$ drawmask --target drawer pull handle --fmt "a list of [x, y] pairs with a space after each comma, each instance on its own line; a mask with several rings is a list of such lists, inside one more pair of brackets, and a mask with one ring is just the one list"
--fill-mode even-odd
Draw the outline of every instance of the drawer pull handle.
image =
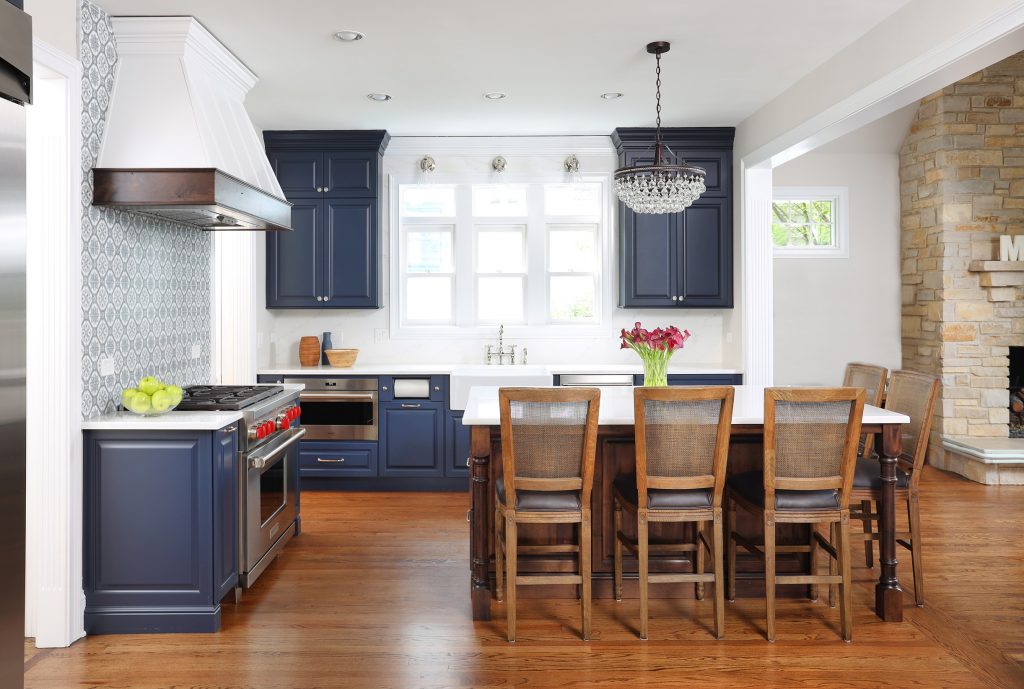
[[233, 433], [237, 430], [237, 426], [230, 426], [223, 429], [222, 428], [223, 433], [228, 434]]
[[318, 457], [317, 460], [318, 463], [341, 463], [345, 462], [345, 458], [322, 458]]
[[410, 404], [405, 403], [401, 404], [402, 409], [403, 408], [419, 408], [423, 405], [419, 404]]

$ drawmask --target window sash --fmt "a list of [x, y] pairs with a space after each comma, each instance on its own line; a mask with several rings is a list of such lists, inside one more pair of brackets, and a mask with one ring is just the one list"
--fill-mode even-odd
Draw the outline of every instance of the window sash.
[[[533, 180], [519, 183], [526, 191], [526, 216], [474, 216], [472, 191], [475, 185], [491, 187], [491, 183], [470, 181], [442, 184], [454, 188], [456, 197], [455, 216], [401, 216], [402, 181], [393, 182], [391, 222], [398, 253], [390, 262], [395, 273], [392, 320], [394, 328], [412, 328], [403, 336], [410, 337], [415, 332], [431, 332], [428, 326], [446, 328], [465, 327], [492, 327], [499, 322], [511, 325], [536, 327], [550, 325], [565, 329], [567, 337], [574, 329], [599, 326], [604, 318], [605, 288], [603, 277], [610, 260], [606, 253], [611, 247], [608, 231], [610, 185], [603, 177], [599, 179], [589, 178], [584, 182], [600, 184], [600, 207], [592, 214], [577, 216], [545, 215], [545, 185], [560, 183], [554, 180]], [[410, 273], [406, 271], [408, 260], [405, 241], [409, 230], [446, 225], [452, 227], [454, 263], [452, 272]], [[523, 318], [518, 321], [478, 317], [478, 279], [488, 277], [517, 277], [523, 284]], [[408, 317], [408, 277], [447, 277], [451, 279], [452, 318], [447, 321], [439, 322]], [[480, 231], [522, 232], [525, 264], [520, 272], [480, 272], [477, 238]], [[594, 254], [592, 258], [592, 271], [550, 271], [550, 236], [552, 230], [586, 230], [593, 233]], [[594, 316], [586, 319], [558, 319], [551, 316], [551, 279], [560, 276], [590, 279], [593, 284]], [[434, 330], [438, 334], [448, 331]]]
[[789, 228], [811, 225], [826, 226], [830, 228], [832, 243], [825, 245], [798, 245], [780, 246], [775, 244], [773, 236], [769, 238], [772, 243], [773, 253], [777, 258], [847, 258], [849, 253], [848, 192], [846, 187], [776, 187], [773, 191], [772, 203], [800, 201], [802, 202], [827, 201], [831, 203], [830, 221], [815, 222], [812, 217], [809, 222], [778, 221], [773, 211], [771, 227], [779, 225]]

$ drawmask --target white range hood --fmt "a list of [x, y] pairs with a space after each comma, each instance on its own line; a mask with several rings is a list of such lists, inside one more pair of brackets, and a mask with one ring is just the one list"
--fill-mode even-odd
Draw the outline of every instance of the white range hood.
[[258, 78], [193, 17], [112, 17], [119, 61], [95, 173], [96, 205], [125, 207], [210, 229], [290, 229], [290, 209], [265, 153], [260, 138], [244, 107], [244, 98]]

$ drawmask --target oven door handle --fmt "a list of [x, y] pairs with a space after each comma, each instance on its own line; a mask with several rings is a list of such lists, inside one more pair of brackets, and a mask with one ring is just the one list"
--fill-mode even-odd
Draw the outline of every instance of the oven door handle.
[[336, 401], [340, 402], [359, 401], [374, 402], [376, 393], [372, 392], [351, 393], [339, 392], [301, 392], [299, 401], [324, 402]]
[[306, 433], [306, 428], [299, 428], [285, 441], [266, 454], [250, 457], [249, 462], [250, 468], [260, 470], [264, 468], [269, 464], [269, 460], [278, 455], [284, 450], [304, 436]]

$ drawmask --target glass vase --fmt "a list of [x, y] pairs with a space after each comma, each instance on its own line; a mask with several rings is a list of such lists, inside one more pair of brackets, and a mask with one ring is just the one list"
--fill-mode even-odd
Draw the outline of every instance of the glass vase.
[[664, 387], [668, 386], [667, 376], [668, 358], [654, 357], [644, 358], [644, 387]]

